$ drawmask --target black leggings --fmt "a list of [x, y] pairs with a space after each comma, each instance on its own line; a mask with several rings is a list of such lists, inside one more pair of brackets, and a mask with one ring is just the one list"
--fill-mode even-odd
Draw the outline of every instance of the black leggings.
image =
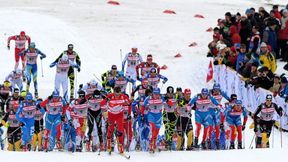
[[94, 120], [97, 126], [98, 134], [100, 143], [104, 142], [103, 141], [102, 134], [102, 114], [101, 109], [96, 111], [93, 111], [89, 109], [88, 112], [88, 132], [87, 134], [89, 138], [90, 139], [94, 126]]

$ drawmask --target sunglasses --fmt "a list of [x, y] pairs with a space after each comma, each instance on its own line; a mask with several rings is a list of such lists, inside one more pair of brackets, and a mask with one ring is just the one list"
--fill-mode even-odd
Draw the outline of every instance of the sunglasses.
[[272, 101], [272, 99], [266, 99], [266, 101]]

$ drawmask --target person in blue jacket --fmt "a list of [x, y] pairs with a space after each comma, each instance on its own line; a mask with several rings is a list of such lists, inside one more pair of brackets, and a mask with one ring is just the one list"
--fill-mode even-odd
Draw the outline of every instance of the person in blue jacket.
[[200, 133], [201, 129], [201, 125], [205, 126], [204, 127], [204, 131], [201, 145], [202, 149], [207, 149], [207, 136], [209, 132], [208, 132], [211, 127], [211, 123], [212, 121], [210, 112], [211, 104], [213, 104], [217, 106], [221, 106], [213, 96], [209, 95], [209, 91], [207, 88], [203, 88], [200, 94], [198, 94], [190, 100], [189, 105], [194, 107], [195, 111], [195, 115], [196, 129], [194, 145], [198, 148], [198, 140]]
[[[236, 100], [235, 104], [231, 105], [228, 106], [225, 110], [224, 114], [225, 114], [223, 119], [222, 120], [223, 123], [225, 119], [225, 117], [228, 124], [229, 124], [231, 136], [230, 134], [230, 149], [235, 149], [235, 147], [234, 142], [236, 137], [235, 130], [236, 132], [237, 130], [238, 140], [238, 149], [242, 149], [242, 131], [244, 131], [246, 126], [246, 124], [248, 117], [247, 112], [245, 108], [242, 104], [242, 101], [240, 100]], [[243, 123], [241, 117], [243, 114], [244, 118]], [[235, 129], [236, 127], [236, 130]]]

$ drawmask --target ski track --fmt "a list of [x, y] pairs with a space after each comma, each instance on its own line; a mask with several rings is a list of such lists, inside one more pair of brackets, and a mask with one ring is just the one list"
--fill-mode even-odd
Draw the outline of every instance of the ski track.
[[[146, 60], [146, 54], [151, 53], [154, 57], [154, 61], [161, 65], [167, 65], [169, 69], [161, 71], [163, 75], [168, 77], [169, 81], [162, 88], [163, 93], [169, 85], [192, 89], [192, 94], [199, 92], [202, 87], [211, 87], [211, 83], [205, 83], [209, 60], [206, 56], [208, 43], [212, 38], [212, 33], [206, 32], [209, 27], [214, 27], [218, 18], [223, 18], [226, 11], [234, 13], [239, 12], [244, 13], [246, 8], [251, 7], [257, 8], [267, 2], [263, 0], [254, 1], [248, 0], [221, 0], [217, 1], [211, 0], [171, 0], [167, 1], [161, 0], [119, 0], [120, 6], [107, 5], [106, 0], [86, 0], [80, 3], [76, 0], [49, 1], [43, 0], [17, 0], [9, 1], [0, 0], [0, 18], [3, 22], [0, 27], [0, 56], [1, 54], [0, 65], [1, 83], [14, 66], [14, 42], [12, 42], [10, 51], [7, 50], [6, 44], [8, 36], [18, 34], [23, 29], [36, 43], [36, 47], [46, 54], [47, 58], [43, 60], [44, 77], [41, 77], [41, 71], [40, 58], [38, 62], [38, 81], [40, 97], [49, 96], [54, 86], [55, 68], [50, 69], [49, 65], [61, 52], [67, 48], [67, 44], [73, 43], [81, 58], [82, 63], [81, 72], [77, 74], [77, 83], [85, 83], [94, 78], [93, 74], [99, 76], [115, 63], [120, 70], [120, 48], [123, 52], [122, 57], [129, 51], [132, 46], [137, 46], [142, 57]], [[274, 131], [274, 149], [222, 151], [184, 152], [161, 152], [151, 156], [147, 153], [131, 152], [131, 161], [150, 161], [154, 160], [176, 161], [199, 160], [207, 162], [212, 161], [253, 161], [257, 160], [266, 161], [279, 160], [288, 150], [280, 149], [280, 131]], [[79, 161], [94, 161], [99, 158], [103, 161], [126, 161], [126, 159], [116, 154], [109, 156], [102, 151], [100, 156], [94, 153], [59, 153], [55, 152], [47, 153], [33, 153], [29, 152], [23, 153], [4, 152], [0, 151], [0, 157], [14, 161], [21, 159], [27, 161], [38, 159], [45, 161], [57, 161], [66, 160], [70, 162]], [[245, 132], [247, 149], [253, 137], [253, 131], [248, 129], [251, 122], [249, 118]], [[174, 9], [177, 15], [162, 14], [165, 9]], [[287, 134], [283, 132], [283, 147], [288, 148]], [[284, 63], [280, 63], [276, 73], [281, 74]], [[194, 14], [202, 14], [206, 19], [195, 19]], [[272, 155], [276, 158], [264, 158], [263, 154]], [[196, 47], [187, 47], [194, 42], [198, 43]], [[182, 58], [173, 58], [178, 53], [182, 54]], [[278, 0], [278, 4], [285, 4], [284, 0]], [[248, 159], [240, 159], [247, 156], [251, 157]], [[272, 147], [272, 137], [270, 143]], [[238, 159], [234, 156], [241, 157]]]

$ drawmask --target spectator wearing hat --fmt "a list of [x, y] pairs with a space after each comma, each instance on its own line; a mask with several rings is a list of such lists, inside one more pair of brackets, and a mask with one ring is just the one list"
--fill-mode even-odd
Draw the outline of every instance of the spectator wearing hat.
[[282, 12], [282, 16], [280, 20], [281, 22], [281, 26], [278, 32], [279, 46], [279, 47], [281, 51], [281, 56], [282, 60], [280, 61], [288, 61], [288, 10], [286, 9], [285, 8]]
[[276, 70], [276, 62], [275, 58], [272, 53], [268, 50], [267, 45], [265, 42], [262, 42], [260, 48], [261, 46], [261, 50], [259, 60], [261, 64], [261, 65], [267, 67], [273, 74]]
[[274, 13], [276, 18], [280, 20], [281, 18], [281, 13], [280, 13], [278, 8], [279, 6], [278, 5], [274, 5], [272, 8], [272, 10]]
[[258, 53], [259, 55], [260, 51], [260, 45], [261, 39], [259, 31], [259, 26], [255, 25], [257, 26], [253, 26], [252, 31], [252, 36], [250, 40], [249, 49], [249, 53], [254, 54]]
[[232, 67], [230, 68], [236, 69], [237, 55], [236, 47], [234, 46], [232, 46], [229, 51], [229, 54], [227, 58], [228, 60], [227, 66]]
[[230, 28], [230, 32], [231, 42], [233, 46], [238, 45], [236, 44], [241, 44], [241, 38], [238, 32], [237, 27], [236, 25], [232, 25]]
[[241, 74], [242, 74], [242, 71], [245, 66], [245, 65], [249, 60], [246, 55], [246, 46], [245, 44], [241, 44], [240, 49], [240, 50], [237, 56], [236, 67], [236, 71]]
[[255, 89], [260, 87], [265, 89], [268, 90], [272, 87], [273, 83], [273, 77], [269, 76], [271, 74], [268, 69], [268, 68], [264, 66], [260, 66], [259, 68], [258, 66], [257, 77], [254, 77], [250, 83], [255, 86], [254, 87]]
[[218, 50], [216, 46], [217, 46], [217, 42], [220, 40], [221, 36], [219, 33], [214, 33], [213, 36], [213, 41], [211, 41], [208, 45], [209, 50], [207, 56], [208, 57], [216, 57], [219, 51]]

